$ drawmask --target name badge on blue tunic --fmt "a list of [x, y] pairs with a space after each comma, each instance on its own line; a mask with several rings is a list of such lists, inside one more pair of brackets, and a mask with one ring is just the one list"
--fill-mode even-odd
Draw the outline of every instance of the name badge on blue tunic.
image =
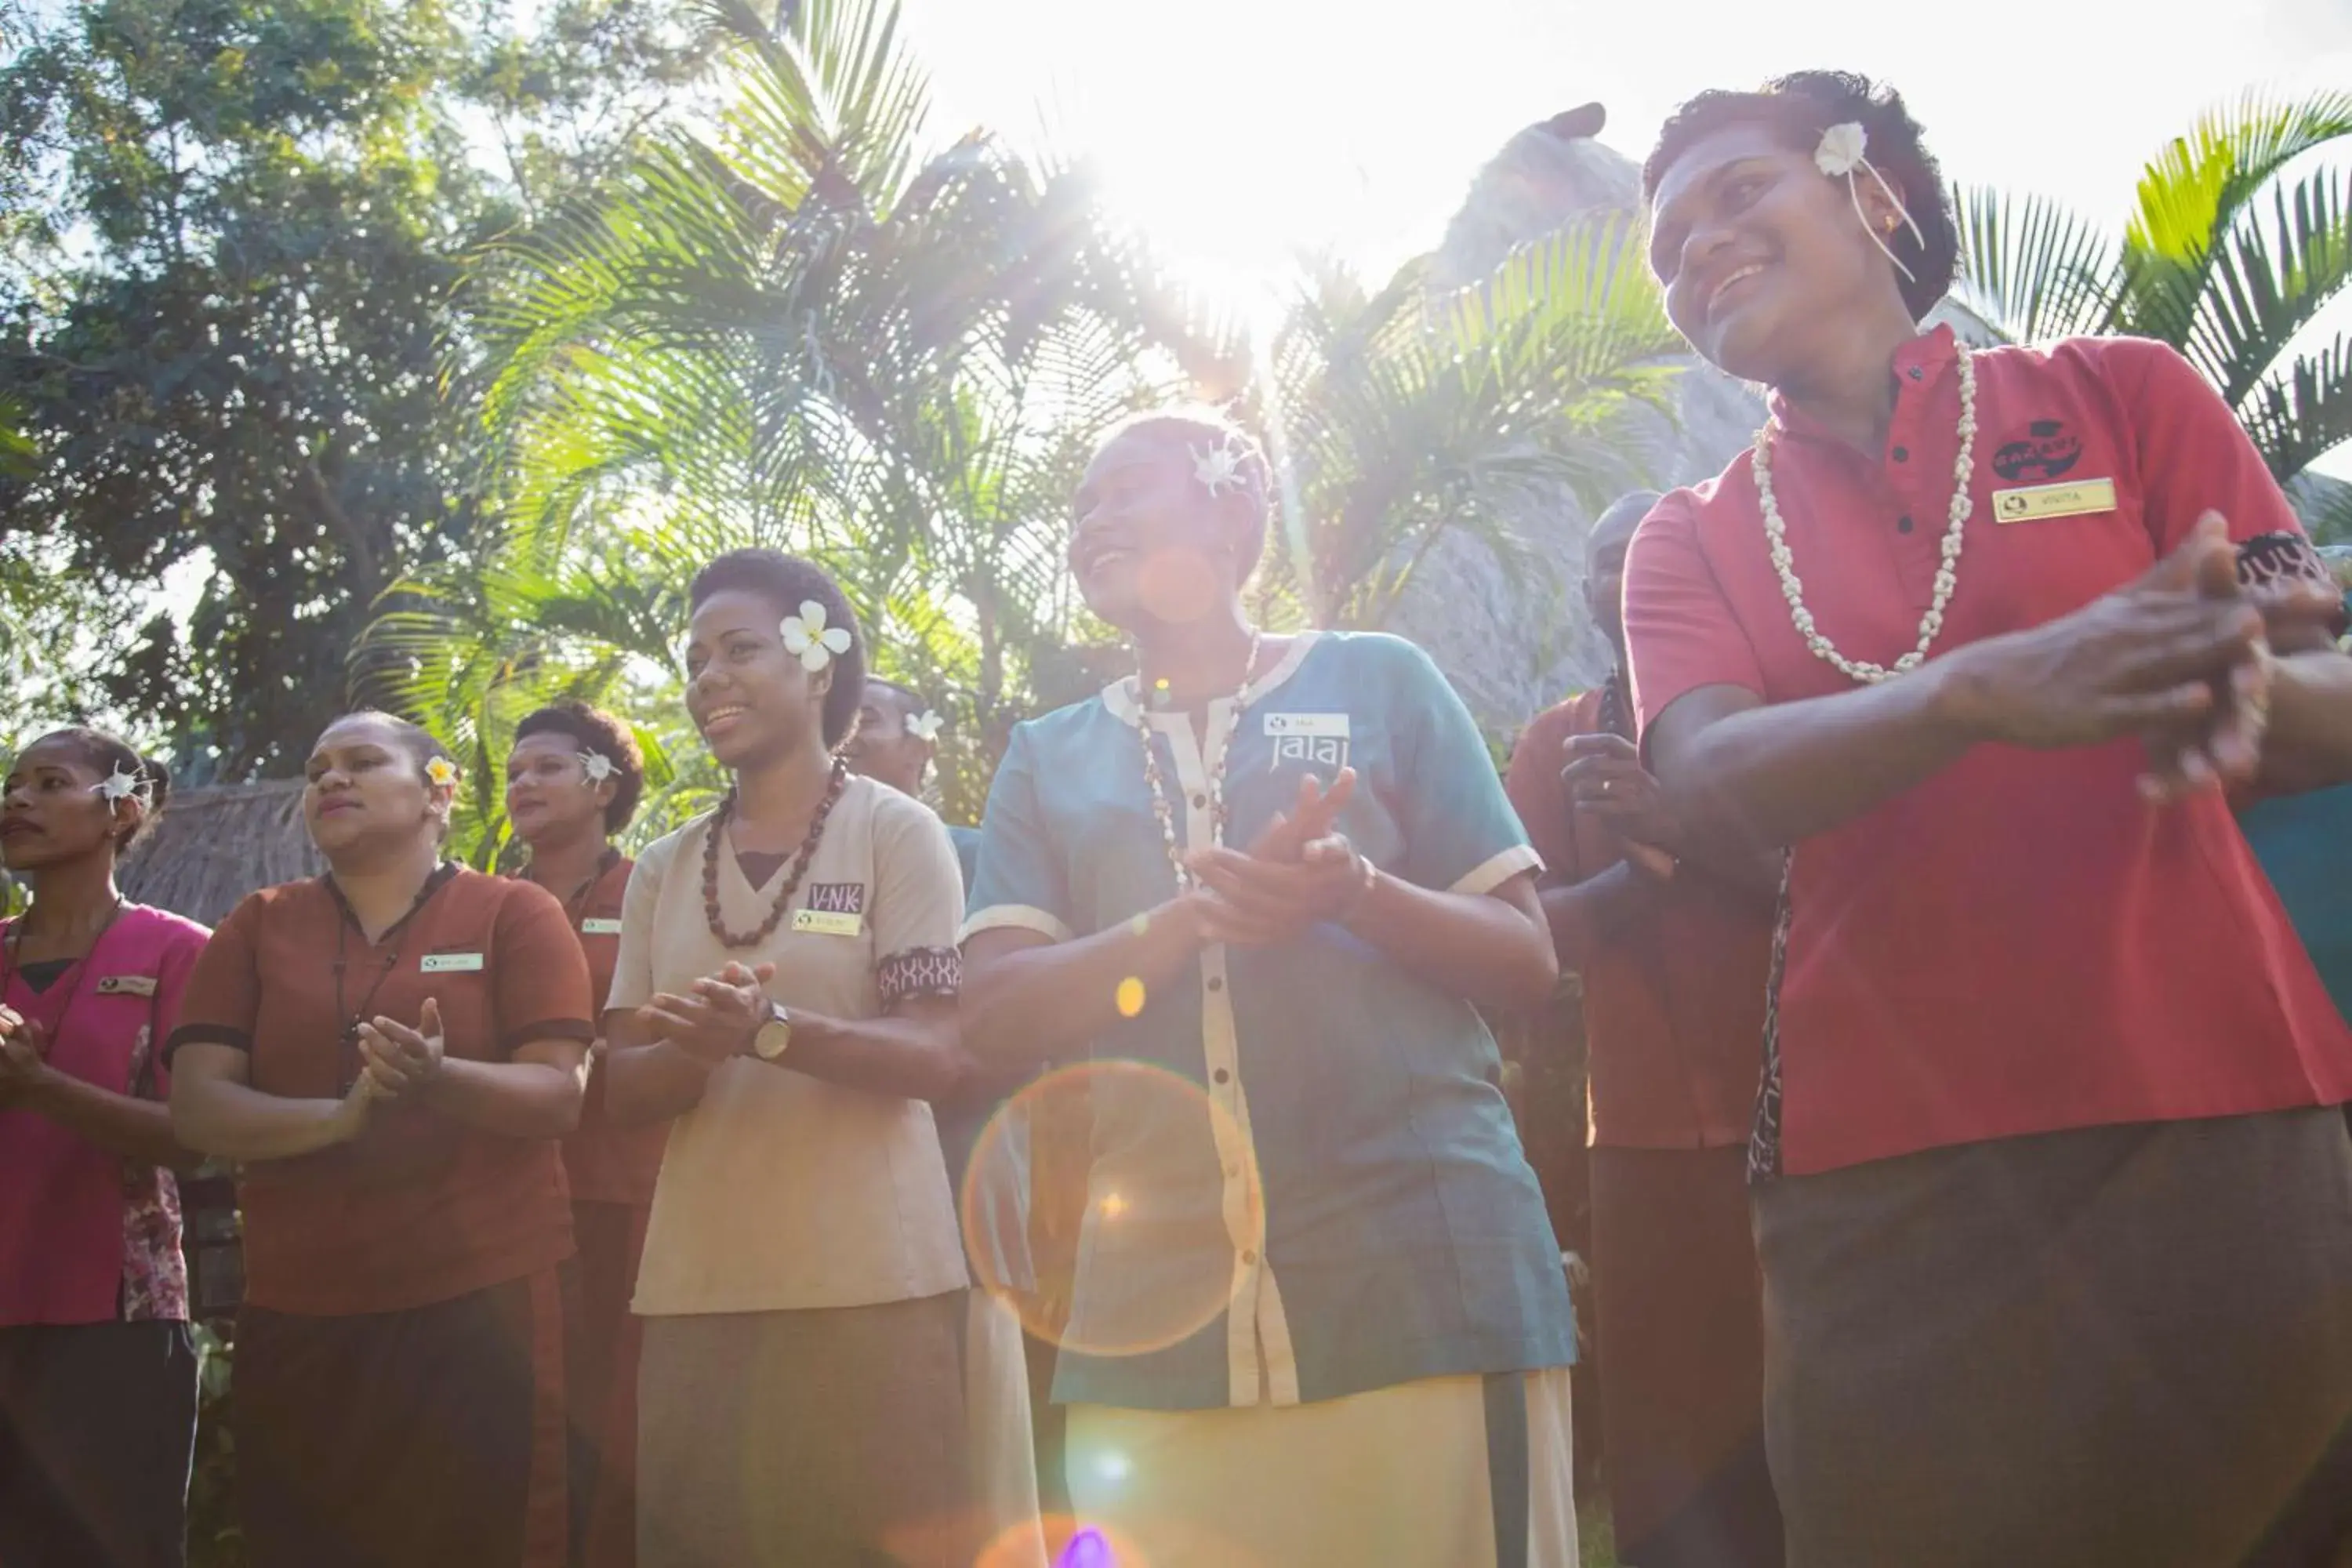
[[1344, 712], [1269, 712], [1263, 715], [1264, 731], [1274, 742], [1270, 771], [1277, 771], [1286, 760], [1338, 768], [1348, 765], [1350, 732], [1349, 713]]

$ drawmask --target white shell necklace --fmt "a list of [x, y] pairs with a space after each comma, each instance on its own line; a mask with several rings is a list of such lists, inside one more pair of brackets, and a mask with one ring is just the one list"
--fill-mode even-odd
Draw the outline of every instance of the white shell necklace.
[[1772, 560], [1795, 626], [1812, 652], [1856, 681], [1874, 684], [1919, 667], [1943, 626], [1945, 614], [1957, 586], [1957, 568], [1972, 505], [1970, 491], [1975, 420], [1975, 377], [1969, 351], [1961, 345], [1957, 359], [1959, 399], [1958, 442], [1954, 466], [1954, 490], [1930, 605], [1922, 618], [1916, 645], [1890, 667], [1846, 658], [1820, 631], [1805, 603], [1772, 486], [1769, 463], [1771, 425], [1769, 421], [1756, 435], [1752, 469], [1758, 488], [1764, 527]]
[[[1187, 865], [1174, 828], [1172, 810], [1156, 753], [1152, 730], [1144, 696], [1144, 678], [1139, 670], [1135, 725], [1140, 738], [1146, 778], [1166, 851], [1180, 892], [1192, 891], [1197, 885], [1197, 879]], [[1261, 647], [1262, 633], [1254, 628], [1240, 683], [1234, 698], [1233, 722], [1208, 782], [1207, 795], [1210, 826], [1209, 848], [1222, 844], [1226, 817], [1224, 782]]]

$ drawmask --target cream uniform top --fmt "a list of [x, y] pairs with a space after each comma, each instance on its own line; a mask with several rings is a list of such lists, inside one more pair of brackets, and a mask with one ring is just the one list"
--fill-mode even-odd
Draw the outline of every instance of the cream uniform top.
[[[921, 1299], [969, 1284], [956, 1215], [929, 1104], [838, 1086], [791, 1070], [789, 1051], [778, 1065], [742, 1056], [714, 1070], [702, 1101], [674, 1122], [656, 1187], [632, 1310], [648, 1316], [846, 1307]], [[834, 807], [813, 860], [778, 931], [754, 947], [729, 950], [709, 931], [702, 899], [704, 853], [714, 818], [707, 814], [656, 843], [639, 858], [628, 887], [610, 1008], [636, 1007], [662, 991], [679, 994], [730, 961], [776, 964], [769, 993], [786, 1007], [848, 1020], [881, 1016], [900, 997], [954, 994], [961, 974], [954, 942], [961, 911], [960, 868], [947, 830], [928, 808], [884, 785], [853, 775]], [[757, 929], [771, 909], [776, 882], [753, 889], [722, 838], [717, 891], [725, 926], [737, 932]]]

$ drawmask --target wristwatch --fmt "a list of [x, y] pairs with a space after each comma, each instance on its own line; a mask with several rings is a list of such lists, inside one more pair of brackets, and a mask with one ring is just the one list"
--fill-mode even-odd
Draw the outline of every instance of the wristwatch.
[[792, 1025], [789, 1014], [782, 1005], [771, 1000], [768, 1005], [768, 1016], [754, 1032], [751, 1041], [753, 1051], [762, 1060], [773, 1062], [784, 1056], [791, 1043]]

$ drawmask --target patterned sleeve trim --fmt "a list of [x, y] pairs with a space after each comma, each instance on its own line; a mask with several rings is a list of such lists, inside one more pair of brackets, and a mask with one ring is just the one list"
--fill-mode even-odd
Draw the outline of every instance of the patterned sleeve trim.
[[[2237, 571], [2242, 585], [2259, 587], [2305, 581], [2339, 594], [2343, 591], [2327, 563], [2304, 534], [2283, 531], [2261, 534], [2242, 542], [2237, 548]], [[2333, 627], [2338, 636], [2346, 630], [2345, 616], [2338, 616]]]
[[911, 998], [957, 995], [961, 988], [961, 961], [960, 952], [953, 947], [926, 947], [908, 950], [889, 955], [877, 964], [877, 976], [880, 999], [886, 1009]]
[[2297, 532], [2270, 532], [2249, 538], [2237, 545], [2237, 567], [2241, 584], [2251, 586], [2301, 580], [2333, 588], [2336, 580], [2309, 540]]

